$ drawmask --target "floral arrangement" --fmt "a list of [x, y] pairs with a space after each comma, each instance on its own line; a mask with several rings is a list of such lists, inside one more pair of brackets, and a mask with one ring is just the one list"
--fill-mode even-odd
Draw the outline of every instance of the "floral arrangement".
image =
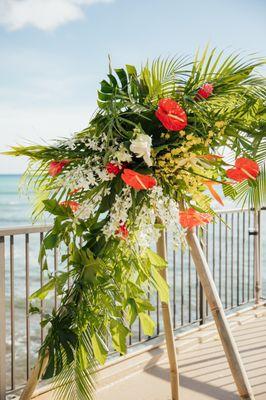
[[[42, 325], [48, 327], [48, 332], [40, 351], [40, 357], [49, 356], [44, 378], [55, 377], [64, 383], [57, 391], [57, 399], [91, 399], [93, 394], [93, 374], [99, 363], [103, 364], [107, 357], [111, 337], [112, 348], [122, 354], [126, 353], [126, 337], [131, 334], [130, 327], [138, 317], [145, 335], [152, 336], [154, 324], [148, 312], [153, 309], [148, 296], [149, 290], [158, 290], [161, 300], [168, 301], [168, 287], [160, 273], [167, 263], [149, 248], [158, 238], [162, 229], [166, 228], [172, 232], [176, 247], [182, 242], [185, 230], [204, 225], [215, 218], [215, 204], [223, 205], [223, 198], [248, 198], [258, 206], [263, 196], [257, 192], [265, 183], [265, 79], [253, 71], [264, 62], [258, 58], [246, 61], [234, 54], [225, 57], [222, 53], [207, 50], [191, 62], [188, 58], [158, 59], [138, 70], [129, 64], [123, 69], [109, 70], [108, 79], [102, 81], [98, 93], [98, 108], [87, 128], [67, 140], [61, 140], [49, 146], [14, 147], [9, 154], [29, 156], [31, 163], [27, 173], [28, 181], [38, 192], [35, 214], [45, 211], [55, 216], [53, 227], [44, 239], [40, 256], [43, 268], [49, 270], [47, 255], [51, 249], [61, 247], [62, 261], [68, 268], [55, 274], [49, 273], [50, 281], [31, 296], [32, 300], [43, 300], [55, 287], [60, 298], [59, 308], [43, 319]], [[34, 312], [41, 310], [34, 306]]]

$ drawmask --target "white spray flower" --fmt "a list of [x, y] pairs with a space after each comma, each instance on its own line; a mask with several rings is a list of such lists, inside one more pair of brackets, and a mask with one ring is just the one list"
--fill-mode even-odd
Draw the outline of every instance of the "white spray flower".
[[145, 134], [141, 133], [136, 136], [136, 138], [131, 141], [130, 150], [139, 158], [143, 157], [144, 160], [147, 165], [150, 166], [152, 165], [151, 152], [151, 148], [152, 142], [151, 137]]
[[119, 164], [125, 162], [130, 162], [132, 161], [132, 157], [131, 156], [124, 145], [121, 145], [119, 149], [119, 150], [114, 153], [114, 158], [117, 159], [117, 160]]

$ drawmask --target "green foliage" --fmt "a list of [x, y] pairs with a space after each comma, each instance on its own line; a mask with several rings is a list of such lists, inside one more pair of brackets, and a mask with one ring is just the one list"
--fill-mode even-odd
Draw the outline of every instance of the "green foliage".
[[95, 358], [101, 365], [104, 365], [108, 354], [108, 348], [105, 343], [104, 341], [97, 332], [94, 332], [91, 337], [92, 346]]
[[[143, 174], [154, 175], [165, 196], [201, 212], [215, 213], [210, 207], [210, 196], [205, 193], [207, 179], [222, 186], [224, 195], [260, 207], [265, 204], [266, 188], [266, 172], [265, 167], [266, 147], [265, 136], [266, 118], [265, 103], [266, 97], [265, 80], [256, 71], [265, 61], [251, 58], [246, 61], [237, 54], [226, 54], [206, 48], [201, 55], [197, 53], [193, 63], [186, 57], [159, 58], [151, 63], [147, 62], [139, 71], [131, 65], [109, 71], [108, 77], [101, 82], [98, 94], [98, 108], [88, 127], [76, 134], [70, 145], [64, 140], [56, 142], [50, 146], [15, 146], [8, 154], [15, 156], [27, 156], [31, 160], [25, 182], [38, 193], [35, 211], [35, 216], [47, 211], [54, 219], [53, 227], [44, 237], [39, 259], [50, 280], [30, 297], [36, 302], [41, 301], [55, 288], [59, 297], [59, 307], [49, 315], [45, 315], [41, 325], [47, 327], [48, 333], [40, 351], [42, 357], [49, 352], [49, 359], [44, 378], [53, 378], [57, 387], [56, 400], [92, 400], [94, 387], [93, 378], [99, 364], [103, 365], [108, 356], [110, 338], [113, 348], [121, 354], [126, 353], [126, 339], [131, 333], [130, 326], [139, 318], [144, 334], [153, 336], [154, 324], [148, 313], [154, 309], [150, 302], [147, 287], [151, 291], [158, 291], [161, 301], [169, 302], [169, 288], [162, 274], [168, 263], [150, 249], [143, 249], [136, 239], [139, 227], [135, 226], [137, 218], [145, 206], [158, 212], [147, 191], [131, 189], [127, 225], [129, 238], [116, 234], [109, 237], [103, 232], [111, 220], [111, 214], [117, 199], [123, 195], [126, 184], [121, 178], [122, 169], [111, 179], [103, 179], [106, 164], [113, 161], [115, 149], [129, 153], [132, 140], [138, 132], [152, 137], [152, 148], [153, 166], [145, 165], [143, 158], [132, 156], [130, 168]], [[221, 148], [232, 151], [234, 156], [242, 156], [256, 159], [260, 166], [261, 171], [257, 180], [250, 179], [236, 185], [229, 185], [225, 173], [226, 163], [221, 159], [205, 158], [219, 152]], [[168, 97], [179, 103], [186, 111], [188, 124], [184, 132], [167, 131], [155, 115], [159, 100]], [[49, 253], [60, 247], [64, 272], [55, 274], [50, 272], [48, 263]], [[48, 172], [50, 161], [69, 160], [63, 172], [51, 177]], [[206, 83], [214, 85], [214, 93], [205, 102], [197, 99], [198, 90]], [[82, 216], [67, 206], [67, 200], [91, 208], [91, 212]], [[168, 172], [174, 150], [180, 155], [177, 161], [180, 165], [169, 176]], [[102, 169], [93, 176], [94, 185], [87, 184], [91, 173], [99, 169], [99, 163]], [[170, 157], [162, 167], [159, 163], [168, 152]], [[35, 304], [30, 307], [33, 314], [42, 310]], [[194, 162], [188, 168], [183, 162], [186, 157]], [[73, 180], [78, 186], [66, 185], [64, 180]], [[154, 223], [155, 230], [163, 230], [163, 225]], [[74, 179], [76, 172], [81, 170], [79, 179]], [[204, 182], [197, 186], [199, 177]], [[184, 176], [192, 179], [187, 183]], [[186, 149], [189, 141], [194, 142]], [[167, 173], [162, 174], [163, 167]]]
[[112, 342], [114, 349], [118, 351], [121, 355], [126, 353], [126, 339], [130, 331], [120, 320], [116, 319], [112, 319], [110, 323], [110, 331], [112, 338]]
[[148, 258], [151, 264], [152, 265], [156, 267], [163, 268], [165, 268], [167, 266], [167, 262], [163, 259], [156, 253], [151, 250], [152, 249], [147, 249], [146, 251], [146, 255]]
[[164, 302], [168, 303], [169, 299], [169, 290], [168, 285], [164, 279], [161, 275], [157, 270], [156, 268], [152, 266], [152, 278], [154, 282], [154, 284], [157, 290], [158, 290], [159, 296], [162, 302]]
[[139, 316], [142, 328], [145, 335], [152, 336], [154, 332], [155, 324], [155, 323], [149, 315], [145, 313], [140, 313]]

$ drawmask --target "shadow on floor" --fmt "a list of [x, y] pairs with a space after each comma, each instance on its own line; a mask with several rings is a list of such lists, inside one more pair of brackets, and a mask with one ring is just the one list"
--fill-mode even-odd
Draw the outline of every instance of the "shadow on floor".
[[[212, 398], [218, 400], [239, 400], [239, 396], [231, 392], [229, 392], [221, 388], [193, 379], [180, 374], [180, 386], [184, 388], [190, 389], [196, 393], [200, 393], [204, 395], [207, 395]], [[165, 380], [169, 382], [170, 381], [169, 374], [169, 370], [163, 368], [159, 366], [155, 366], [145, 371], [147, 373], [157, 377], [157, 378]]]

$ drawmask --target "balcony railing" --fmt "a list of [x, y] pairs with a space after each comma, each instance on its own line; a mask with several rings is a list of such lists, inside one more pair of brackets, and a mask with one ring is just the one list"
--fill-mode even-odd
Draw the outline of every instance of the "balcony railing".
[[[42, 316], [30, 315], [30, 304], [29, 297], [32, 292], [44, 284], [48, 274], [38, 263], [38, 252], [45, 233], [51, 227], [47, 226], [31, 226], [30, 227], [0, 228], [0, 382], [0, 400], [4, 400], [7, 393], [11, 393], [23, 385], [28, 377], [30, 369], [36, 358], [37, 350], [45, 335], [45, 330], [39, 324]], [[258, 302], [262, 295], [261, 288], [260, 254], [261, 242], [261, 220], [264, 216], [263, 212], [256, 213], [250, 210], [228, 210], [218, 214], [221, 218], [215, 223], [209, 224], [204, 230], [201, 242], [206, 255], [224, 307], [228, 311], [252, 302]], [[189, 252], [183, 249], [173, 250], [171, 235], [167, 235], [167, 243], [169, 267], [168, 272], [168, 279], [170, 286], [170, 296], [174, 329], [189, 329], [191, 325], [203, 324], [211, 318], [210, 313]], [[151, 313], [156, 322], [156, 332], [152, 338], [143, 335], [139, 322], [132, 327], [134, 334], [128, 341], [128, 346], [132, 346], [157, 337], [163, 333], [163, 326], [158, 294], [150, 294], [154, 309]], [[59, 301], [57, 294], [52, 295], [40, 303], [43, 315], [55, 307]], [[60, 267], [60, 250], [56, 250], [50, 257], [49, 264], [56, 272]]]

